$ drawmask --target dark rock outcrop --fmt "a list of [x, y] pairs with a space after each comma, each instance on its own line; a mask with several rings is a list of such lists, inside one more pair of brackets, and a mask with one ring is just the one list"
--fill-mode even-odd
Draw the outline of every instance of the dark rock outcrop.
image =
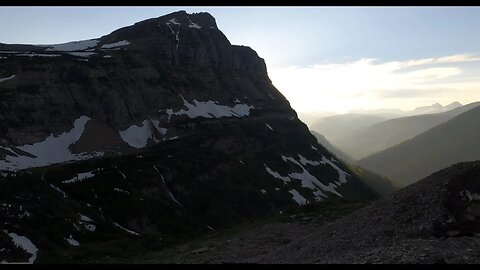
[[[83, 115], [107, 124], [115, 130], [124, 130], [134, 124], [139, 124], [146, 119], [157, 119], [166, 127], [165, 110], [179, 111], [184, 105], [183, 97], [187, 102], [212, 100], [226, 106], [234, 106], [237, 99], [261, 111], [273, 110], [288, 117], [297, 116], [286, 100], [273, 86], [268, 78], [264, 61], [249, 47], [233, 46], [216, 26], [214, 18], [207, 13], [191, 14], [177, 12], [165, 16], [148, 20], [120, 29], [98, 39], [93, 47], [88, 47], [88, 42], [78, 42], [77, 46], [63, 46], [43, 47], [43, 51], [32, 50], [30, 46], [10, 46], [16, 50], [9, 53], [8, 47], [3, 49], [2, 56], [7, 58], [0, 60], [0, 78], [16, 75], [13, 79], [1, 82], [0, 123], [0, 145], [5, 146], [16, 146], [40, 142], [52, 134], [59, 134], [71, 129], [75, 120]], [[107, 47], [120, 41], [128, 41], [127, 45]]]

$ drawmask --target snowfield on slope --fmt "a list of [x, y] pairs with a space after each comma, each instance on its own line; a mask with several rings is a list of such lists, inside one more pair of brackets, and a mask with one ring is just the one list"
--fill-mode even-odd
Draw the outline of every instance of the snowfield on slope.
[[132, 235], [138, 235], [136, 236], [140, 235], [138, 233], [128, 229], [115, 222], [113, 224], [117, 227], [127, 232]]
[[306, 199], [302, 196], [300, 194], [297, 190], [293, 189], [292, 188], [289, 192], [292, 194], [293, 198], [299, 205], [303, 205], [307, 203], [309, 201]]
[[116, 43], [105, 44], [101, 46], [101, 49], [108, 49], [115, 48], [128, 45], [130, 44], [130, 42], [126, 40], [121, 40], [123, 41], [114, 42]]
[[154, 130], [152, 128], [156, 129], [159, 134], [166, 135], [167, 129], [159, 127], [160, 123], [158, 120], [150, 119], [143, 121], [141, 126], [135, 125], [135, 124], [130, 126], [126, 129], [122, 131], [118, 131], [122, 140], [132, 147], [139, 149], [144, 147], [148, 144], [148, 139], [152, 139], [156, 143], [161, 142], [155, 138], [154, 134]]
[[63, 238], [71, 245], [74, 246], [78, 246], [81, 244], [78, 241], [72, 238], [72, 235], [71, 234], [67, 240], [67, 238]]
[[96, 39], [92, 39], [90, 40], [76, 41], [59, 44], [45, 45], [39, 45], [37, 46], [48, 47], [45, 51], [80, 51], [95, 47], [98, 43], [100, 41]]
[[61, 183], [68, 184], [78, 182], [80, 182], [86, 180], [95, 176], [96, 175], [92, 172], [94, 171], [89, 171], [91, 172], [78, 173], [74, 178], [67, 180], [66, 180]]
[[[51, 135], [43, 141], [29, 145], [17, 146], [17, 148], [36, 157], [20, 155], [15, 154], [15, 156], [7, 154], [4, 160], [0, 160], [0, 170], [7, 170], [14, 171], [32, 167], [39, 167], [62, 162], [74, 160], [81, 160], [103, 155], [103, 152], [95, 152], [87, 155], [83, 154], [73, 154], [69, 148], [73, 144], [79, 140], [84, 131], [85, 125], [91, 119], [86, 116], [82, 116], [74, 121], [74, 127], [69, 131], [63, 133], [57, 136]], [[10, 148], [4, 148], [12, 154], [16, 152]]]
[[11, 75], [11, 76], [4, 78], [0, 78], [0, 83], [11, 79], [15, 78], [16, 75]]
[[[329, 197], [323, 192], [330, 192], [340, 197], [344, 197], [336, 189], [347, 182], [347, 177], [349, 174], [342, 170], [334, 163], [330, 160], [322, 156], [322, 160], [316, 161], [309, 160], [301, 155], [298, 155], [298, 160], [292, 157], [282, 156], [282, 160], [293, 163], [303, 170], [300, 172], [289, 173], [287, 176], [283, 176], [277, 172], [274, 171], [266, 165], [264, 164], [266, 171], [272, 176], [277, 179], [282, 180], [284, 185], [286, 185], [294, 179], [300, 180], [302, 187], [306, 187], [312, 190], [316, 200], [322, 200], [322, 197]], [[329, 181], [328, 185], [325, 185], [307, 170], [306, 165], [316, 166], [323, 165], [329, 165], [338, 172], [338, 179], [325, 179]], [[300, 204], [304, 204], [308, 201], [296, 191], [292, 189], [289, 192], [293, 194], [293, 199]]]
[[166, 112], [170, 119], [172, 115], [186, 115], [190, 118], [194, 118], [201, 117], [210, 118], [233, 117], [242, 117], [249, 116], [250, 110], [255, 108], [246, 104], [236, 104], [235, 106], [231, 107], [224, 105], [220, 105], [215, 102], [211, 100], [204, 102], [200, 102], [194, 99], [192, 104], [187, 101], [182, 97], [184, 105], [187, 109], [182, 109], [176, 112], [171, 109], [167, 109]]
[[[8, 233], [8, 236], [10, 236], [15, 246], [19, 247], [31, 255], [28, 261], [29, 262], [10, 262], [2, 261], [1, 264], [8, 264], [13, 263], [17, 264], [18, 263], [22, 263], [33, 264], [35, 261], [37, 257], [38, 248], [26, 237], [25, 236], [21, 236], [11, 232], [12, 233]], [[4, 230], [4, 231], [7, 235], [7, 231]]]

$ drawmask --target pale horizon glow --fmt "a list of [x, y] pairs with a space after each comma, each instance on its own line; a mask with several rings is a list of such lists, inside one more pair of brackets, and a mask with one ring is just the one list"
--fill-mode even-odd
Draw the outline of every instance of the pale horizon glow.
[[403, 61], [380, 62], [379, 59], [372, 59], [364, 58], [353, 62], [321, 64], [304, 67], [292, 66], [281, 68], [269, 67], [269, 75], [275, 86], [283, 93], [298, 112], [323, 112], [346, 113], [353, 110], [390, 108], [391, 109], [413, 110], [417, 107], [439, 103], [445, 106], [456, 101], [465, 104], [477, 101], [480, 96], [480, 74], [476, 74], [472, 77], [465, 77], [461, 65], [469, 62], [480, 63], [480, 57], [470, 54], [458, 54], [436, 58], [414, 59]]
[[265, 61], [270, 79], [280, 92], [289, 100], [292, 107], [299, 113], [329, 112], [342, 113], [360, 109], [367, 110], [386, 108], [408, 110], [437, 103], [444, 105], [457, 101], [463, 104], [479, 101], [480, 87], [480, 8], [476, 7], [219, 7], [203, 6], [95, 7], [0, 7], [0, 43], [35, 44], [55, 44], [97, 38], [140, 21], [165, 15], [180, 10], [188, 12], [209, 12], [216, 20], [218, 27], [232, 44], [252, 47]]

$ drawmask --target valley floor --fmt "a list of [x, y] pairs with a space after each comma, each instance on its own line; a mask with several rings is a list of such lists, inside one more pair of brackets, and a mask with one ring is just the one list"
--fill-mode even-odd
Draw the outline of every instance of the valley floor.
[[[239, 226], [225, 231], [213, 233], [206, 237], [187, 243], [146, 254], [131, 261], [133, 263], [192, 264], [252, 263], [256, 264], [269, 263], [356, 263], [364, 264], [377, 263], [409, 264], [456, 263], [480, 263], [480, 237], [438, 237], [404, 239], [400, 241], [382, 245], [369, 245], [365, 242], [362, 250], [355, 250], [355, 245], [345, 245], [349, 241], [340, 236], [331, 236], [335, 239], [329, 242], [336, 244], [331, 247], [337, 255], [332, 257], [330, 252], [328, 257], [316, 256], [313, 261], [307, 260], [294, 254], [297, 248], [295, 241], [309, 245], [305, 240], [317, 232], [352, 212], [364, 206], [363, 204], [337, 204], [315, 209], [303, 208], [302, 212], [288, 213], [254, 223]], [[341, 212], [336, 212], [339, 208], [343, 208]], [[278, 260], [280, 253], [282, 258]]]
[[134, 259], [131, 263], [165, 263], [169, 264], [228, 263], [247, 263], [251, 259], [283, 247], [295, 240], [308, 235], [325, 225], [334, 221], [366, 205], [363, 203], [341, 202], [336, 201], [323, 204], [310, 205], [290, 210], [278, 215], [250, 223], [241, 224], [236, 227], [212, 233], [209, 235], [190, 242], [156, 251]]

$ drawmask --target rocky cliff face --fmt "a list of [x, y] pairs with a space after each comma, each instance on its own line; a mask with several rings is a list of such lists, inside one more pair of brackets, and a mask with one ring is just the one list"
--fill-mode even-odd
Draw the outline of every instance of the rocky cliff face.
[[[75, 121], [83, 116], [87, 116], [98, 124], [107, 127], [117, 133], [132, 127], [145, 125], [144, 120], [161, 130], [166, 129], [165, 134], [149, 130], [150, 139], [169, 138], [171, 133], [176, 135], [175, 120], [187, 117], [208, 117], [211, 112], [214, 118], [248, 116], [250, 110], [271, 111], [289, 117], [296, 117], [285, 98], [273, 87], [267, 75], [264, 61], [251, 48], [231, 45], [227, 39], [217, 28], [214, 18], [205, 13], [187, 15], [184, 11], [148, 20], [120, 29], [98, 39], [41, 47], [23, 47], [4, 45], [0, 62], [1, 91], [0, 116], [0, 144], [4, 147], [19, 146], [41, 142], [51, 135], [57, 135], [72, 129]], [[239, 116], [235, 110], [229, 113], [233, 108], [244, 109]], [[182, 114], [181, 109], [189, 104], [191, 108]], [[135, 147], [128, 139], [122, 139], [129, 145]]]
[[[320, 145], [300, 120], [285, 98], [272, 84], [268, 77], [264, 61], [251, 48], [232, 45], [218, 29], [213, 17], [207, 13], [189, 14], [182, 11], [142, 22], [120, 29], [98, 39], [46, 46], [1, 45], [0, 76], [0, 166], [1, 215], [5, 218], [0, 239], [4, 244], [16, 242], [11, 233], [26, 237], [39, 249], [39, 262], [69, 260], [79, 254], [76, 243], [87, 248], [99, 242], [134, 238], [164, 245], [214, 229], [221, 228], [300, 205], [333, 197], [367, 200], [376, 197], [348, 168]], [[0, 255], [8, 261], [17, 261], [26, 254], [12, 246]]]

